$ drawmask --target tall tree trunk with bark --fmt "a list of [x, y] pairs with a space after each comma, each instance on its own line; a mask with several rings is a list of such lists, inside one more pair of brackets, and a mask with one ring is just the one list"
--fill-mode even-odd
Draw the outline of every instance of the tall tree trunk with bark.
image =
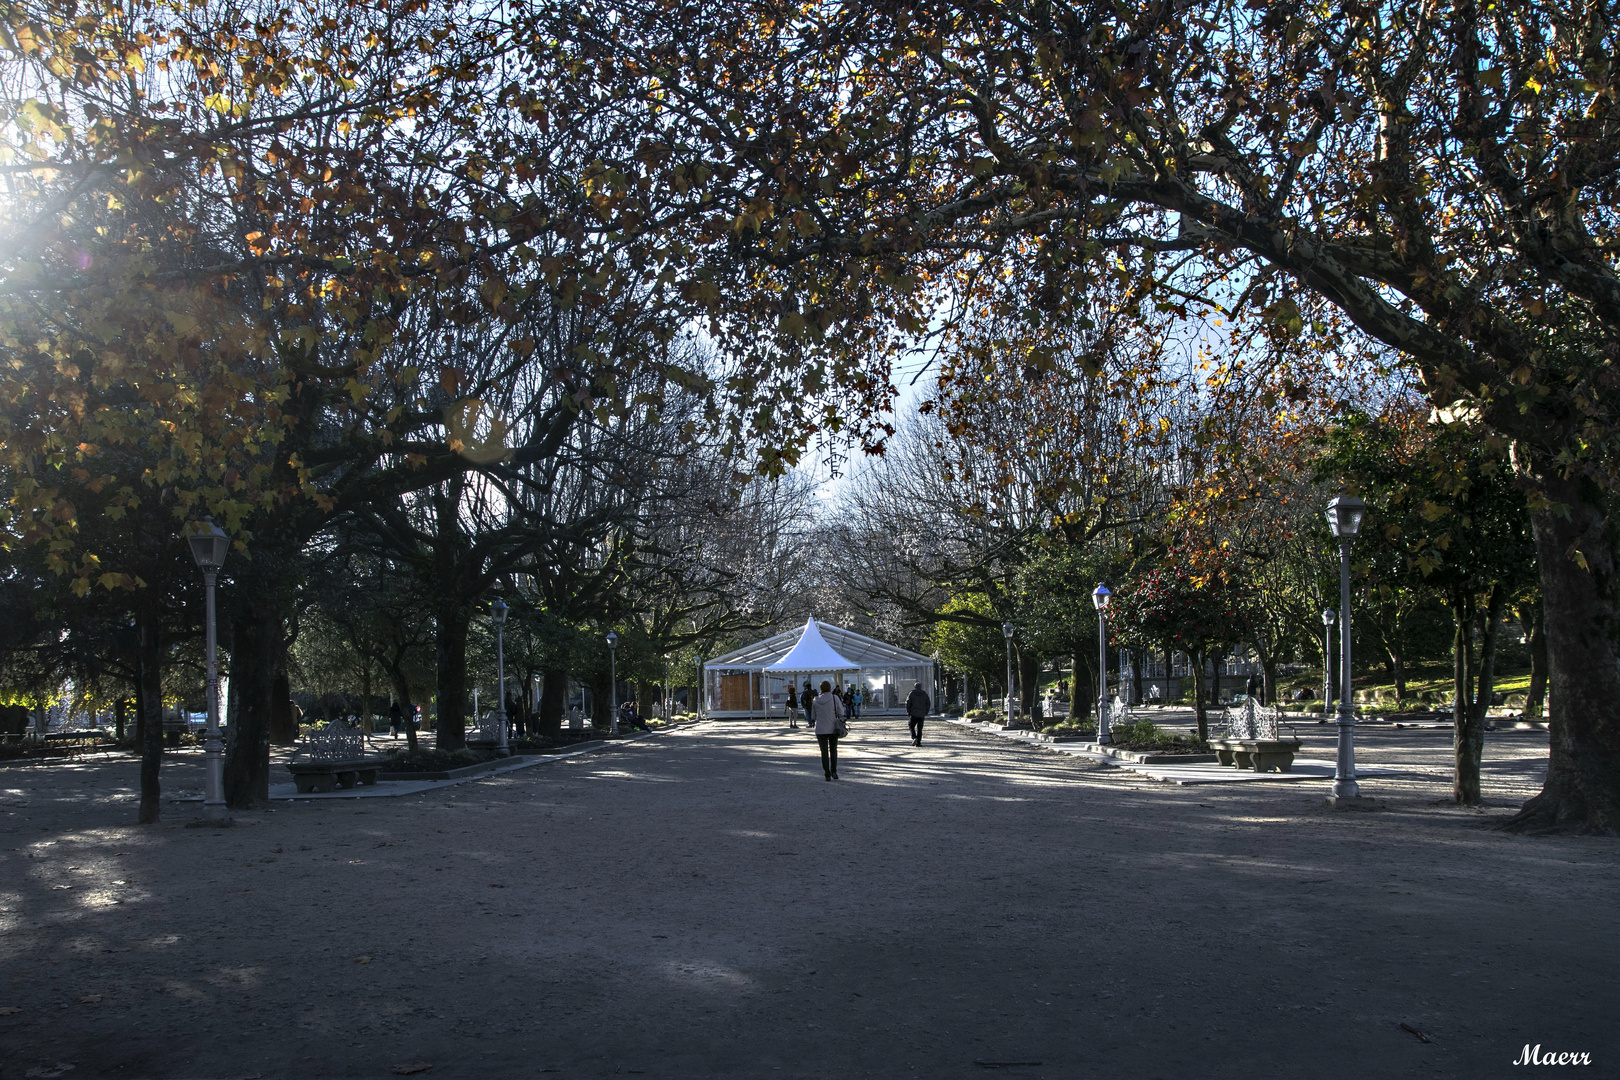
[[567, 669], [558, 666], [547, 668], [543, 675], [539, 706], [539, 733], [543, 736], [554, 736], [560, 733], [564, 711], [567, 680]]
[[1474, 599], [1471, 593], [1465, 592], [1453, 596], [1451, 605], [1454, 623], [1453, 662], [1454, 774], [1453, 800], [1460, 805], [1478, 805], [1481, 795], [1479, 766], [1483, 737], [1482, 723], [1476, 724], [1473, 717], [1472, 686], [1474, 673], [1472, 640], [1473, 632]]
[[[1503, 582], [1499, 581], [1493, 584], [1486, 611], [1479, 658], [1474, 710], [1482, 733], [1494, 696], [1494, 670], [1499, 632], [1506, 600], [1506, 590]], [[1483, 739], [1481, 735], [1481, 751], [1483, 746]]]
[[285, 645], [282, 611], [274, 594], [262, 595], [252, 588], [243, 590], [246, 599], [233, 618], [228, 736], [226, 741], [224, 786], [227, 805], [236, 811], [268, 807], [270, 729], [278, 671], [285, 668]]
[[160, 775], [163, 747], [161, 653], [156, 604], [149, 600], [139, 606], [137, 613], [137, 671], [136, 702], [141, 750], [140, 789], [137, 823], [150, 824], [159, 822], [161, 803]]
[[[1016, 657], [1016, 668], [1019, 685], [1019, 694], [1022, 714], [1027, 717], [1033, 717], [1038, 696], [1039, 670], [1039, 658], [1032, 648], [1025, 647], [1018, 650]], [[911, 687], [905, 687], [905, 692], [909, 694]]]
[[466, 661], [467, 639], [471, 616], [469, 606], [452, 595], [447, 603], [441, 604], [436, 614], [435, 652], [437, 673], [436, 690], [436, 747], [442, 750], [454, 750], [465, 746], [467, 682]]
[[1550, 468], [1534, 480], [1555, 506], [1532, 515], [1542, 589], [1550, 691], [1548, 776], [1542, 789], [1506, 827], [1526, 831], [1557, 830], [1620, 835], [1620, 677], [1620, 582], [1617, 578], [1615, 539], [1605, 498], [1585, 481], [1567, 480]]
[[290, 676], [285, 664], [281, 664], [275, 673], [271, 692], [269, 738], [271, 745], [292, 746], [298, 737], [298, 721], [291, 697]]
[[1193, 674], [1196, 720], [1200, 743], [1208, 743], [1208, 727], [1205, 688], [1206, 679], [1205, 670], [1205, 660], [1202, 654], [1189, 652], [1188, 655]]
[[1547, 648], [1543, 620], [1543, 605], [1538, 599], [1518, 607], [1516, 613], [1525, 637], [1531, 665], [1531, 673], [1524, 711], [1526, 717], [1540, 716], [1544, 709], [1547, 681]]
[[1091, 670], [1087, 655], [1083, 651], [1074, 654], [1071, 669], [1071, 704], [1070, 711], [1071, 719], [1078, 721], [1092, 717], [1092, 704], [1095, 693], [1092, 681]]

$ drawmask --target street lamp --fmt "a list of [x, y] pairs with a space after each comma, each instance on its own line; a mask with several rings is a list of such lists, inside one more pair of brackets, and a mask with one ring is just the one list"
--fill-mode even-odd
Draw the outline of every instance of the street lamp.
[[1366, 508], [1363, 500], [1351, 495], [1339, 495], [1331, 500], [1325, 512], [1328, 523], [1340, 546], [1340, 579], [1341, 607], [1340, 646], [1341, 674], [1339, 687], [1337, 755], [1334, 786], [1330, 804], [1359, 805], [1360, 794], [1355, 774], [1353, 739], [1353, 726], [1351, 630], [1349, 567], [1350, 546], [1360, 527]]
[[1007, 670], [1005, 708], [1006, 718], [1004, 729], [1012, 729], [1016, 726], [1014, 718], [1012, 700], [1012, 687], [1013, 683], [1011, 643], [1017, 628], [1009, 621], [1003, 624], [1002, 629], [1006, 640]]
[[497, 632], [498, 698], [495, 714], [497, 729], [496, 751], [497, 757], [510, 756], [507, 731], [508, 718], [505, 708], [503, 629], [508, 616], [508, 605], [498, 596], [491, 604], [490, 609], [491, 620]]
[[612, 683], [611, 694], [610, 734], [619, 735], [617, 707], [616, 654], [616, 646], [619, 640], [617, 634], [610, 630], [606, 636], [606, 641], [610, 650], [610, 678]]
[[1092, 595], [1098, 614], [1099, 637], [1098, 696], [1098, 745], [1112, 745], [1112, 740], [1108, 713], [1107, 690], [1107, 679], [1106, 614], [1112, 595], [1105, 584], [1099, 583]]
[[1323, 716], [1325, 721], [1331, 708], [1333, 699], [1331, 671], [1332, 665], [1332, 631], [1338, 614], [1332, 609], [1324, 609], [1320, 615], [1324, 626], [1324, 695]]
[[205, 518], [188, 538], [194, 560], [203, 572], [206, 588], [206, 627], [207, 729], [205, 746], [206, 788], [204, 804], [205, 816], [213, 821], [227, 821], [223, 791], [223, 748], [219, 735], [218, 682], [217, 668], [215, 591], [217, 572], [222, 566], [229, 549], [229, 537], [209, 518]]

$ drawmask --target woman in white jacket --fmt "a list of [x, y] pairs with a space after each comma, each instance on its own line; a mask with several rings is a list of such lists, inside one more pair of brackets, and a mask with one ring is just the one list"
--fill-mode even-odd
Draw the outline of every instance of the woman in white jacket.
[[837, 759], [838, 727], [844, 715], [843, 705], [838, 695], [831, 693], [832, 687], [829, 681], [823, 681], [820, 685], [820, 692], [812, 701], [810, 718], [820, 749], [825, 778], [828, 782], [837, 779]]

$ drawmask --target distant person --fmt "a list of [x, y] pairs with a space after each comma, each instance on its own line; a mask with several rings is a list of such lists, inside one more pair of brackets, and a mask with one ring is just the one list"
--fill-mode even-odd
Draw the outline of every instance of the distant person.
[[790, 722], [790, 728], [796, 730], [798, 726], [797, 721], [798, 698], [795, 686], [789, 681], [786, 690], [786, 705]]
[[931, 700], [923, 689], [921, 682], [916, 682], [906, 701], [906, 709], [908, 717], [908, 724], [912, 737], [913, 745], [920, 747], [924, 720], [931, 710]]
[[852, 692], [850, 706], [850, 714], [852, 718], [857, 719], [860, 717], [862, 705], [864, 704], [864, 690], [859, 686], [854, 686]]
[[844, 717], [842, 703], [831, 691], [831, 682], [823, 681], [820, 686], [821, 693], [813, 699], [813, 703], [806, 715], [812, 723], [819, 746], [825, 779], [829, 781], [838, 779], [837, 768], [837, 747], [840, 724]]
[[1250, 700], [1254, 700], [1258, 704], [1265, 704], [1256, 697], [1261, 685], [1259, 680], [1256, 675], [1251, 674], [1246, 683], [1246, 697]]
[[397, 739], [404, 722], [402, 710], [399, 703], [396, 701], [391, 704], [389, 712], [389, 721], [391, 737]]
[[815, 696], [815, 691], [810, 681], [807, 678], [800, 693], [800, 705], [803, 710], [808, 724], [813, 726], [813, 719], [810, 714]]

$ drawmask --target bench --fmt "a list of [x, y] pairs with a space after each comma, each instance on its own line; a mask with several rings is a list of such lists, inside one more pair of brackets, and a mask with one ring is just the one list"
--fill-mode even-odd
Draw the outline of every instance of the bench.
[[1302, 744], [1298, 739], [1212, 739], [1209, 744], [1216, 754], [1219, 764], [1257, 772], [1290, 772], [1293, 759]]
[[1208, 740], [1219, 764], [1257, 772], [1290, 772], [1294, 757], [1300, 749], [1301, 741], [1296, 738], [1283, 738], [1279, 730], [1282, 713], [1273, 706], [1260, 706], [1251, 698], [1224, 710], [1222, 719], [1225, 735]]
[[303, 794], [354, 788], [358, 784], [369, 786], [376, 784], [379, 760], [365, 757], [364, 733], [339, 719], [305, 737], [304, 760], [287, 763], [287, 768], [293, 775], [297, 792]]

